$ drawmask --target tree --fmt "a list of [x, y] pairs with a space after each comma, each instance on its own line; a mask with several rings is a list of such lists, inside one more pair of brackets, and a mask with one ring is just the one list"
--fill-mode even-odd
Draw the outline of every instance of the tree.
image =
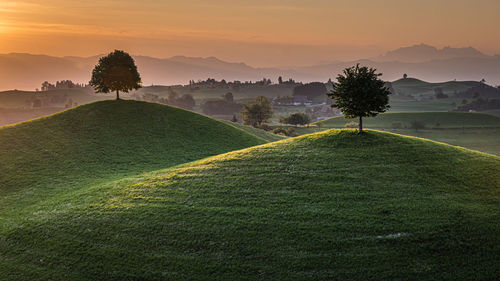
[[142, 82], [133, 58], [126, 52], [120, 50], [116, 50], [104, 57], [100, 58], [98, 63], [93, 70], [92, 77], [89, 83], [97, 92], [102, 93], [116, 92], [116, 99], [119, 100], [119, 91], [128, 92], [131, 90], [140, 88]]
[[363, 133], [362, 120], [363, 117], [372, 117], [378, 115], [378, 113], [385, 112], [390, 106], [388, 105], [390, 93], [386, 87], [384, 81], [378, 78], [383, 74], [376, 73], [376, 69], [364, 67], [360, 67], [358, 63], [356, 66], [345, 69], [342, 74], [338, 74], [337, 83], [334, 83], [332, 91], [326, 94], [334, 100], [332, 106], [340, 109], [346, 118], [359, 118], [359, 133]]
[[244, 106], [240, 113], [245, 124], [255, 126], [253, 127], [261, 126], [263, 122], [266, 122], [272, 117], [273, 113], [272, 103], [264, 96], [259, 96], [255, 98], [254, 103], [248, 105], [244, 105]]
[[225, 94], [224, 93], [223, 98], [224, 100], [230, 103], [234, 102], [234, 97], [232, 93], [230, 92], [229, 92]]
[[281, 117], [279, 121], [280, 123], [285, 124], [289, 124], [297, 126], [298, 125], [305, 125], [309, 123], [310, 123], [311, 119], [310, 118], [307, 114], [303, 113], [294, 113], [286, 117]]

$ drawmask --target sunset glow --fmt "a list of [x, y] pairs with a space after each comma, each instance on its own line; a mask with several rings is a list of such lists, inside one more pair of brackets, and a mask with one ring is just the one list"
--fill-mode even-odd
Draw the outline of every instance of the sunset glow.
[[[500, 8], [500, 2], [495, 0], [461, 1], [399, 1], [395, 0], [377, 1], [326, 1], [322, 0], [302, 1], [293, 0], [243, 1], [216, 0], [208, 2], [199, 0], [177, 1], [160, 1], [156, 0], [134, 1], [127, 0], [79, 1], [54, 0], [38, 1], [21, 1], [1, 0], [0, 5], [0, 53], [19, 52], [39, 53], [60, 56], [69, 55], [90, 56], [106, 52], [114, 48], [126, 49], [136, 54], [164, 57], [177, 55], [200, 56], [214, 56], [228, 60], [242, 60], [258, 66], [281, 64], [272, 59], [272, 54], [291, 48], [295, 50], [301, 46], [312, 47], [295, 58], [282, 64], [303, 64], [307, 61], [316, 62], [324, 60], [360, 58], [379, 55], [387, 50], [414, 44], [425, 43], [440, 47], [449, 45], [459, 47], [472, 46], [488, 54], [500, 53], [500, 38], [495, 27], [500, 26], [500, 20], [497, 15]], [[325, 51], [315, 52], [320, 47], [331, 47], [331, 54]]]

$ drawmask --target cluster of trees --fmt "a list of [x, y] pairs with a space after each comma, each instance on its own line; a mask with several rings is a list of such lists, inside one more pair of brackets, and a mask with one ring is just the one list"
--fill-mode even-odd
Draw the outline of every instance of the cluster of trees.
[[256, 86], [256, 85], [261, 86], [268, 86], [272, 84], [272, 80], [268, 78], [264, 78], [261, 80], [253, 82], [251, 81], [243, 81], [245, 82], [235, 80], [229, 82], [223, 79], [219, 81], [213, 78], [209, 78], [206, 80], [200, 80], [196, 81], [192, 80], [189, 81], [189, 86], [192, 91], [201, 89], [202, 88], [217, 88], [228, 89], [238, 91], [242, 88]]
[[259, 96], [255, 98], [253, 103], [246, 105], [244, 105], [242, 110], [240, 111], [244, 124], [249, 125], [256, 127], [260, 127], [263, 123], [268, 122], [271, 117], [272, 119], [273, 113], [273, 109], [272, 104], [265, 96]]
[[294, 79], [290, 78], [288, 79], [290, 80], [284, 81], [281, 75], [280, 77], [279, 75], [278, 80], [278, 84], [281, 85], [283, 84], [288, 85], [294, 85], [299, 84], [301, 83], [297, 83]]
[[215, 100], [210, 100], [205, 102], [201, 107], [204, 114], [211, 115], [229, 115], [237, 113], [243, 108], [243, 105], [235, 102], [233, 94], [230, 92], [224, 94], [221, 99]]
[[275, 128], [273, 131], [274, 134], [282, 135], [292, 137], [294, 137], [298, 135], [296, 131], [295, 131], [293, 127], [288, 128], [284, 128], [280, 127], [279, 128]]
[[138, 98], [140, 100], [165, 104], [182, 108], [189, 110], [193, 110], [196, 104], [194, 98], [189, 94], [185, 94], [181, 96], [176, 92], [170, 89], [167, 98], [164, 98], [154, 94], [148, 93], [143, 94], [142, 97]]
[[279, 122], [283, 124], [288, 124], [297, 126], [298, 125], [305, 125], [310, 123], [311, 122], [311, 118], [305, 113], [293, 113], [288, 116], [284, 117], [280, 117]]
[[43, 82], [41, 86], [41, 91], [46, 91], [58, 89], [64, 89], [79, 88], [83, 88], [88, 87], [88, 85], [81, 83], [83, 84], [78, 83], [74, 83], [70, 80], [62, 80], [60, 81], [56, 81], [56, 83], [54, 84], [50, 83], [47, 81]]
[[296, 86], [293, 90], [293, 96], [304, 96], [311, 100], [312, 100], [317, 97], [322, 96], [324, 97], [327, 92], [327, 90], [325, 84], [320, 82], [311, 82], [313, 83], [309, 83], [302, 85]]

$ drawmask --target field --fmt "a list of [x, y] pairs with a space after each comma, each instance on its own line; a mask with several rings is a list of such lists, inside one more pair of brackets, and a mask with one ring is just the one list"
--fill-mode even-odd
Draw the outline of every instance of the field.
[[[493, 280], [500, 275], [500, 163], [499, 157], [419, 139], [374, 131], [361, 136], [350, 130], [331, 130], [219, 155], [176, 167], [110, 182], [85, 186], [45, 189], [43, 198], [39, 198], [40, 190], [27, 185], [7, 196], [3, 196], [0, 212], [0, 279], [31, 280], [88, 280], [95, 279], [118, 280], [154, 279], [173, 280], [433, 280]], [[25, 196], [34, 198], [27, 203]]]

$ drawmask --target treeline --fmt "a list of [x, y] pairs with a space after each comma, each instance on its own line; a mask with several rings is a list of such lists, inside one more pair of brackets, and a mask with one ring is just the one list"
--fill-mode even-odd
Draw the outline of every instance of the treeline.
[[144, 93], [143, 95], [139, 96], [136, 95], [135, 97], [137, 100], [141, 100], [169, 105], [191, 110], [195, 107], [196, 103], [192, 95], [188, 94], [180, 95], [172, 89], [168, 89], [168, 96], [165, 98], [154, 94], [148, 93]]
[[[269, 86], [274, 84], [272, 80], [264, 77], [263, 79], [255, 82], [251, 81], [237, 81], [239, 80], [231, 81], [227, 81], [223, 79], [219, 81], [215, 79], [211, 78], [204, 80], [197, 80], [199, 81], [190, 80], [188, 87], [193, 91], [199, 90], [204, 88], [215, 89], [217, 88], [233, 90], [234, 91], [238, 91], [243, 88], [247, 88], [257, 86]], [[293, 86], [303, 84], [297, 82], [291, 78], [284, 82], [281, 76], [278, 79], [278, 84], [289, 85]]]
[[86, 88], [90, 86], [86, 84], [75, 83], [70, 80], [62, 80], [60, 81], [56, 81], [56, 83], [54, 84], [50, 83], [47, 81], [43, 82], [41, 86], [41, 91], [46, 91], [58, 89], [63, 89], [82, 88]]

